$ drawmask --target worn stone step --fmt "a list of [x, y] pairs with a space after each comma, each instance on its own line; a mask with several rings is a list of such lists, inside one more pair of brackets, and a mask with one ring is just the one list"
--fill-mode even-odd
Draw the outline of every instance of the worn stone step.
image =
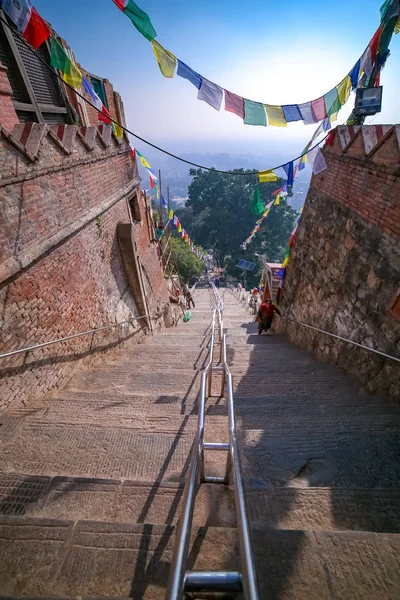
[[[89, 520], [114, 522], [176, 524], [180, 515], [184, 483], [159, 483], [151, 485], [147, 483], [127, 480], [39, 476], [12, 474], [0, 475], [0, 514], [6, 516], [21, 516], [52, 519]], [[271, 486], [253, 487], [251, 481], [246, 481], [246, 498], [249, 518], [252, 526], [277, 529], [310, 530], [316, 529], [333, 530], [359, 530], [381, 532], [400, 532], [400, 490], [376, 489], [310, 488], [275, 488]], [[193, 524], [198, 525], [236, 527], [234, 507], [233, 489], [229, 486], [205, 484], [200, 487], [196, 500]], [[206, 472], [209, 463], [207, 452]]]
[[400, 437], [397, 431], [362, 433], [355, 433], [331, 431], [317, 431], [306, 433], [293, 431], [292, 433], [267, 433], [262, 429], [239, 431], [239, 446], [243, 459], [242, 464], [245, 472], [263, 482], [279, 486], [315, 487], [380, 488], [390, 488], [397, 489], [400, 478], [400, 464], [397, 459], [400, 454]]
[[[87, 424], [75, 424], [38, 421], [26, 419], [24, 426], [10, 439], [1, 444], [1, 457], [0, 472], [21, 472], [34, 475], [60, 475], [109, 478], [126, 478], [149, 482], [163, 481], [182, 481], [187, 471], [190, 451], [195, 438], [195, 430], [197, 423], [197, 416], [186, 415], [182, 420], [174, 425], [165, 421], [164, 427], [154, 431], [138, 429]], [[228, 442], [229, 433], [225, 419], [217, 417], [211, 420], [206, 430], [206, 441]], [[222, 453], [214, 453], [210, 458], [213, 470], [212, 475], [220, 475], [222, 466]]]
[[[86, 521], [69, 521], [7, 517], [0, 519], [0, 546], [3, 550], [0, 561], [0, 577], [3, 595], [131, 597], [137, 599], [158, 599], [164, 597], [171, 563], [175, 530], [173, 526], [148, 524], [140, 525]], [[330, 600], [334, 597], [343, 600], [364, 600], [368, 598], [390, 600], [397, 598], [400, 587], [400, 573], [399, 564], [400, 536], [392, 534], [379, 534], [367, 532], [279, 531], [262, 528], [252, 528], [255, 563], [261, 598]], [[195, 570], [216, 569], [238, 570], [239, 548], [237, 530], [232, 528], [193, 527], [188, 567]]]

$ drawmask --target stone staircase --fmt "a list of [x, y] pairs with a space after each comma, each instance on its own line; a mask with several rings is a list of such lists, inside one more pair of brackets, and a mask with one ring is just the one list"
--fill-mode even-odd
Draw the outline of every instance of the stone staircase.
[[[185, 477], [197, 423], [196, 399], [199, 389], [199, 373], [207, 356], [206, 338], [211, 318], [208, 290], [196, 290], [192, 320], [130, 349], [121, 349], [114, 359], [87, 372], [76, 373], [63, 390], [0, 417], [0, 598], [31, 597], [39, 598], [104, 597], [160, 600], [164, 599]], [[233, 373], [237, 424], [261, 600], [301, 599], [336, 600], [397, 600], [400, 596], [400, 523], [399, 407], [360, 393], [356, 383], [337, 369], [319, 363], [308, 353], [292, 346], [279, 336], [257, 336], [255, 325], [229, 292], [225, 294], [224, 326], [228, 333], [228, 360]], [[238, 569], [238, 543], [231, 487], [202, 485], [196, 504], [188, 569]], [[207, 403], [206, 441], [228, 441], [225, 400], [214, 398]], [[223, 475], [223, 453], [206, 453], [207, 475]]]

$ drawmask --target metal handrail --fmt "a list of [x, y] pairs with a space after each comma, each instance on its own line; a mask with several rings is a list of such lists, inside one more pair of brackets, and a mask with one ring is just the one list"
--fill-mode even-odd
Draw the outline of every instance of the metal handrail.
[[[222, 591], [243, 592], [245, 600], [259, 600], [251, 542], [237, 442], [234, 415], [232, 375], [227, 364], [226, 343], [226, 336], [223, 332], [223, 321], [222, 317], [223, 303], [215, 287], [211, 284], [213, 294], [211, 300], [213, 311], [210, 340], [209, 360], [201, 375], [201, 384], [199, 400], [197, 432], [192, 452], [191, 463], [183, 495], [182, 511], [178, 526], [166, 597], [166, 600], [181, 600], [183, 592], [208, 591], [218, 592]], [[195, 499], [199, 486], [203, 483], [229, 484], [231, 478], [233, 483], [237, 524], [239, 535], [239, 550], [242, 573], [234, 571], [228, 572], [210, 571], [192, 572], [186, 570]], [[207, 393], [211, 395], [212, 374], [214, 369], [222, 372], [221, 397], [227, 387], [229, 443], [204, 443], [205, 408]], [[227, 451], [227, 459], [224, 477], [207, 477], [204, 468], [204, 450]], [[220, 344], [219, 366], [213, 366], [214, 358], [214, 345]], [[216, 343], [216, 331], [219, 335]]]
[[137, 317], [133, 317], [130, 319], [120, 322], [104, 326], [102, 326], [83, 332], [60, 338], [46, 342], [36, 344], [28, 346], [23, 348], [0, 354], [0, 359], [12, 356], [29, 351], [49, 346], [51, 345], [87, 335], [100, 331], [110, 329], [116, 327], [120, 325], [126, 324], [146, 318], [150, 318], [153, 316], [157, 316], [157, 312], [153, 315], [148, 314]]
[[330, 336], [340, 340], [354, 345], [384, 357], [395, 361], [400, 362], [400, 358], [395, 357], [387, 354], [383, 352], [343, 337], [305, 323], [286, 316], [282, 316], [281, 318], [305, 327], [319, 332]]
[[[396, 361], [396, 362], [400, 362], [400, 358], [387, 354], [379, 350], [372, 348], [349, 339], [316, 327], [295, 319], [287, 316], [281, 315], [280, 319], [281, 318], [294, 323], [313, 330], [348, 343], [384, 357], [385, 358]], [[233, 286], [229, 286], [229, 288], [238, 301], [240, 301], [238, 290], [236, 290]]]

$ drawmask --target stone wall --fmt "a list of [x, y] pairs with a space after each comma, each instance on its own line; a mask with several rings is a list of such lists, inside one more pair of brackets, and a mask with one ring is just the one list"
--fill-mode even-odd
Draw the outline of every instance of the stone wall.
[[[285, 315], [396, 357], [400, 357], [400, 145], [399, 126], [368, 126], [361, 128], [339, 127], [332, 138], [333, 144], [325, 146], [324, 151], [328, 169], [317, 176], [313, 176], [294, 244], [283, 288], [281, 306]], [[322, 360], [334, 363], [357, 376], [368, 390], [395, 399], [400, 399], [400, 367], [398, 363], [282, 319], [277, 328], [299, 345], [312, 349]]]
[[[148, 300], [150, 310], [159, 311], [169, 299], [157, 246], [152, 243], [152, 222], [139, 187], [138, 171], [128, 141], [115, 139], [110, 126], [89, 127], [61, 126], [50, 127], [40, 124], [17, 124], [11, 132], [0, 124], [0, 285], [1, 353], [30, 345], [59, 338], [140, 315], [134, 291], [130, 287], [117, 236], [118, 223], [132, 223], [134, 237], [137, 241], [141, 266], [148, 276], [152, 293]], [[82, 360], [94, 360], [126, 339], [137, 340], [142, 334], [141, 320], [133, 325], [125, 325], [2, 360], [0, 364], [0, 407], [20, 406], [32, 395], [43, 394], [52, 388], [60, 386]]]

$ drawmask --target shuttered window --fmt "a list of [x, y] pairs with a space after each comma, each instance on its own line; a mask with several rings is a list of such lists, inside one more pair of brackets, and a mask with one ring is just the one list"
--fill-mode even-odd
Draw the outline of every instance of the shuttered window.
[[[8, 69], [7, 75], [13, 92], [12, 99], [17, 114], [21, 122], [33, 121], [52, 124], [61, 124], [70, 122], [64, 93], [57, 79], [26, 45], [19, 35], [12, 23], [8, 20], [12, 29], [11, 30], [6, 26], [0, 23], [0, 60]], [[49, 65], [49, 53], [46, 41], [36, 52]], [[6, 18], [4, 13], [0, 11], [2, 18]]]

